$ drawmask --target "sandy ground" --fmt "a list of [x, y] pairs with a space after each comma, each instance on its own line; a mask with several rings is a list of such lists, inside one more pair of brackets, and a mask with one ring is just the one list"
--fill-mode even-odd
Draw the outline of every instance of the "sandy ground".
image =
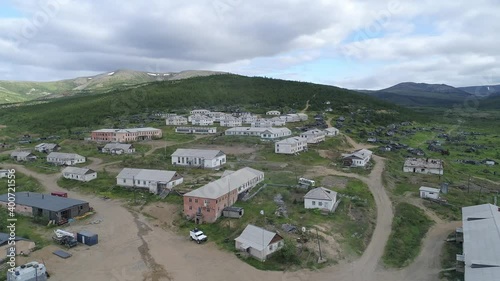
[[[145, 217], [124, 207], [120, 201], [110, 200], [106, 201], [98, 197], [68, 191], [70, 197], [88, 201], [97, 212], [94, 218], [104, 219], [101, 223], [86, 225], [82, 223], [68, 227], [67, 230], [74, 231], [84, 228], [99, 234], [99, 244], [91, 247], [81, 246], [69, 250], [74, 256], [64, 260], [50, 253], [59, 247], [50, 246], [34, 253], [28, 260], [43, 259], [52, 275], [51, 280], [133, 281], [142, 280], [154, 281], [169, 280], [193, 280], [202, 279], [206, 281], [235, 280], [259, 280], [291, 280], [295, 281], [316, 280], [356, 281], [373, 280], [377, 281], [426, 280], [436, 280], [439, 267], [439, 255], [442, 243], [455, 224], [440, 224], [431, 230], [427, 236], [421, 253], [413, 264], [401, 271], [389, 271], [384, 269], [379, 262], [390, 233], [393, 215], [391, 202], [382, 183], [381, 176], [385, 166], [384, 159], [374, 155], [375, 166], [368, 177], [345, 173], [324, 167], [315, 167], [320, 173], [357, 178], [367, 183], [374, 197], [377, 208], [377, 223], [370, 243], [360, 259], [350, 263], [345, 262], [319, 271], [302, 270], [295, 272], [267, 272], [258, 270], [234, 257], [234, 254], [219, 250], [213, 242], [199, 245], [190, 241], [186, 235], [179, 235], [162, 226], [171, 224], [175, 209], [164, 205], [152, 205], [143, 209], [159, 220]], [[60, 174], [49, 175], [33, 172], [20, 165], [9, 165], [18, 171], [34, 177], [49, 191], [63, 191], [57, 184], [57, 180]], [[354, 147], [360, 147], [354, 142]]]

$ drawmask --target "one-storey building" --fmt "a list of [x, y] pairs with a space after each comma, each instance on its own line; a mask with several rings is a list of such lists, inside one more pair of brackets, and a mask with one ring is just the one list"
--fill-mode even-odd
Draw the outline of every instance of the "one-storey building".
[[463, 242], [463, 250], [461, 255], [457, 255], [456, 270], [464, 273], [464, 281], [495, 281], [499, 280], [500, 272], [500, 207], [490, 204], [483, 204], [481, 205], [471, 206], [462, 208], [462, 227], [457, 229], [456, 237], [458, 242]]
[[135, 153], [136, 150], [132, 144], [120, 143], [109, 143], [102, 147], [100, 152], [105, 153], [114, 154], [118, 155], [125, 154], [130, 154]]
[[86, 168], [72, 167], [66, 167], [62, 172], [63, 177], [67, 179], [78, 180], [78, 181], [87, 182], [97, 178], [97, 172], [91, 169]]
[[10, 157], [16, 161], [20, 162], [23, 161], [33, 161], [37, 159], [37, 156], [32, 153], [29, 151], [13, 151], [10, 155]]
[[443, 175], [444, 169], [442, 160], [438, 159], [422, 158], [407, 158], [404, 163], [403, 170], [404, 172], [408, 172], [426, 174], [432, 174]]
[[188, 124], [188, 120], [186, 117], [180, 116], [171, 116], [167, 118], [166, 119], [166, 124], [167, 126], [172, 125], [177, 125], [175, 126], [182, 125], [186, 125]]
[[0, 178], [8, 177], [9, 173], [9, 170], [0, 169]]
[[419, 196], [424, 199], [426, 198], [435, 199], [439, 199], [440, 195], [440, 189], [423, 186], [422, 185], [419, 189]]
[[357, 167], [364, 167], [368, 164], [370, 160], [373, 152], [367, 149], [361, 149], [353, 152], [349, 154], [342, 154], [342, 158], [344, 166]]
[[195, 134], [213, 134], [217, 133], [217, 127], [176, 127], [175, 131], [176, 133]]
[[325, 133], [325, 134], [327, 137], [338, 136], [340, 133], [339, 129], [338, 129], [334, 127], [329, 127], [331, 128], [327, 128], [323, 130]]
[[35, 148], [36, 151], [44, 153], [48, 153], [52, 152], [57, 151], [61, 148], [60, 147], [58, 144], [52, 143], [43, 143], [36, 145]]
[[244, 230], [241, 235], [235, 238], [235, 249], [246, 252], [251, 256], [261, 261], [265, 261], [270, 255], [279, 250], [284, 246], [284, 242], [283, 238], [278, 234], [253, 225], [249, 224]]
[[308, 146], [306, 138], [298, 137], [290, 137], [275, 143], [275, 153], [280, 154], [296, 154], [301, 152], [307, 150], [307, 146]]
[[274, 139], [283, 138], [291, 135], [292, 133], [290, 129], [286, 128], [274, 128], [246, 127], [235, 127], [229, 129], [225, 131], [225, 135], [236, 136], [257, 136], [263, 139]]
[[83, 163], [87, 162], [85, 157], [75, 153], [69, 153], [51, 152], [51, 153], [47, 155], [47, 162], [52, 164], [59, 165], [73, 165]]
[[[44, 194], [32, 192], [15, 192], [16, 206], [16, 212], [25, 215], [35, 217], [44, 217], [50, 220], [55, 220], [56, 223], [80, 216], [90, 211], [89, 203], [81, 200], [70, 198], [55, 196], [48, 194]], [[7, 194], [0, 195], [0, 205], [7, 207], [8, 206], [9, 198]]]
[[337, 202], [337, 192], [327, 189], [323, 187], [318, 187], [310, 190], [304, 197], [304, 208], [309, 209], [322, 209], [332, 211], [334, 207]]
[[175, 186], [180, 185], [183, 181], [183, 177], [175, 171], [160, 170], [146, 169], [125, 168], [116, 176], [117, 185], [124, 187], [131, 187], [143, 189], [147, 189], [151, 193], [156, 194], [160, 194], [166, 190], [171, 190]]
[[171, 160], [173, 165], [193, 167], [208, 168], [216, 169], [222, 167], [226, 162], [226, 154], [220, 150], [198, 149], [177, 149], [171, 156]]
[[264, 180], [264, 172], [247, 167], [238, 170], [230, 173], [225, 173], [224, 176], [197, 189], [189, 192], [183, 195], [184, 205], [184, 215], [188, 218], [193, 220], [197, 223], [207, 222], [212, 223], [216, 221], [222, 214], [224, 208], [232, 205], [238, 200], [238, 196], [244, 194]]

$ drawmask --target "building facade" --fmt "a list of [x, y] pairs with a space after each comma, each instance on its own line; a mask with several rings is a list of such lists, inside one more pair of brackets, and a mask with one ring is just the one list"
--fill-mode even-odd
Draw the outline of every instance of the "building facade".
[[116, 178], [116, 185], [124, 187], [145, 189], [154, 194], [161, 194], [162, 192], [170, 190], [174, 187], [182, 183], [183, 183], [183, 176], [174, 171], [158, 170], [148, 169], [144, 169], [124, 168], [118, 175]]
[[217, 133], [217, 127], [177, 127], [175, 130], [176, 133], [193, 134], [213, 134]]
[[47, 162], [56, 165], [72, 165], [84, 163], [86, 162], [86, 158], [85, 157], [75, 153], [67, 153], [53, 152], [47, 155]]
[[144, 128], [117, 129], [103, 129], [92, 131], [91, 136], [91, 141], [112, 142], [119, 142], [123, 143], [127, 142], [157, 139], [162, 137], [162, 131], [159, 129], [148, 127]]
[[443, 163], [441, 159], [419, 158], [407, 158], [404, 163], [403, 170], [405, 172], [417, 173], [426, 174], [432, 174], [443, 175], [444, 171]]
[[87, 182], [97, 178], [97, 172], [93, 170], [87, 168], [71, 167], [66, 167], [62, 172], [63, 177], [67, 179], [77, 180], [78, 181]]
[[275, 153], [282, 154], [296, 154], [306, 150], [308, 146], [306, 138], [298, 137], [290, 137], [292, 138], [287, 138], [283, 140], [279, 141], [275, 143]]
[[171, 156], [172, 165], [179, 166], [195, 167], [204, 168], [216, 169], [222, 167], [226, 162], [226, 157], [225, 153], [220, 150], [191, 149], [177, 149]]

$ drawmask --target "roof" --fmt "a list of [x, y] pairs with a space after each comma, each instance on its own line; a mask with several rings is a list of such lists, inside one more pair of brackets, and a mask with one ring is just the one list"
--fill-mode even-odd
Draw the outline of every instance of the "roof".
[[248, 167], [245, 167], [234, 172], [221, 178], [207, 184], [197, 189], [187, 193], [184, 196], [205, 198], [210, 199], [216, 199], [220, 197], [229, 192], [239, 188], [243, 184], [248, 182], [249, 180], [258, 176], [264, 175], [264, 172], [259, 171]]
[[133, 146], [132, 144], [116, 143], [109, 143], [104, 146], [105, 149], [118, 149], [127, 150], [132, 148]]
[[[58, 212], [78, 205], [87, 204], [86, 201], [70, 198], [61, 197], [57, 196], [53, 196], [49, 194], [44, 194], [32, 192], [19, 192], [15, 193], [16, 204], [39, 208], [51, 211]], [[8, 202], [8, 198], [7, 194], [2, 194], [4, 195], [0, 195], [0, 201], [4, 202]]]
[[327, 189], [323, 187], [318, 187], [309, 191], [304, 197], [305, 199], [309, 199], [326, 200], [335, 201], [336, 199], [337, 192]]
[[141, 180], [145, 180], [161, 182], [168, 182], [172, 180], [176, 173], [175, 171], [160, 170], [146, 169], [124, 168], [117, 176], [116, 178]]
[[200, 149], [178, 149], [170, 156], [175, 157], [195, 157], [207, 159], [213, 159], [224, 154], [225, 153], [220, 150], [216, 150]]
[[463, 250], [465, 261], [465, 281], [473, 280], [490, 281], [497, 280], [500, 275], [500, 208], [491, 204], [484, 204], [467, 207], [463, 207], [462, 210], [463, 236], [464, 234]]
[[369, 157], [372, 155], [372, 151], [371, 151], [367, 149], [359, 149], [361, 150], [357, 150], [349, 154], [343, 154], [341, 155], [345, 158], [350, 158], [354, 157], [355, 158], [364, 159], [365, 157]]
[[87, 230], [82, 230], [76, 233], [84, 236], [89, 237], [97, 235], [97, 234], [94, 233]]
[[[1, 246], [8, 242], [9, 238], [10, 238], [10, 234], [8, 233], [6, 233], [0, 232], [0, 246]], [[22, 237], [16, 236], [15, 236], [14, 240], [16, 241], [25, 240], [23, 241], [28, 241], [30, 240]]]
[[67, 168], [63, 169], [62, 173], [67, 173], [79, 175], [87, 175], [85, 174], [95, 173], [95, 171], [91, 169], [86, 168], [72, 167], [65, 167]]
[[101, 129], [93, 131], [94, 132], [114, 132], [118, 133], [135, 132], [143, 132], [147, 131], [160, 130], [160, 129], [150, 127], [147, 127], [143, 128], [136, 128], [118, 129]]
[[301, 133], [301, 135], [312, 135], [314, 136], [319, 135], [323, 135], [325, 134], [324, 131], [317, 129], [311, 129], [313, 130], [309, 130], [305, 132]]
[[28, 156], [33, 153], [29, 152], [31, 151], [14, 151], [11, 153], [11, 157], [19, 157], [23, 158]]
[[419, 189], [419, 191], [423, 191], [435, 193], [439, 193], [440, 191], [440, 189], [428, 187], [422, 186]]
[[339, 131], [340, 130], [334, 127], [331, 127], [329, 128], [324, 129], [324, 131], [333, 132]]
[[277, 134], [283, 132], [291, 133], [291, 131], [287, 128], [283, 128], [265, 127], [235, 127], [227, 130], [225, 131], [234, 131], [239, 132], [243, 131], [261, 133], [268, 131], [271, 133], [275, 133]]
[[231, 174], [235, 172], [234, 170], [225, 170], [222, 175], [221, 178]]
[[67, 159], [85, 158], [85, 157], [75, 153], [66, 153], [56, 152], [52, 152], [47, 155], [47, 158]]
[[223, 211], [238, 212], [244, 209], [242, 207], [238, 207], [231, 206], [223, 208]]
[[426, 158], [428, 159], [420, 158], [407, 158], [404, 163], [404, 166], [407, 167], [427, 168], [432, 169], [442, 169], [443, 167], [442, 160], [438, 159], [434, 159]]
[[35, 148], [43, 148], [41, 147], [48, 149], [52, 149], [56, 147], [58, 145], [54, 143], [41, 143], [37, 145], [36, 144]]
[[301, 142], [307, 142], [307, 140], [306, 138], [298, 137], [289, 137], [291, 138], [287, 138], [280, 141], [276, 142], [276, 144], [295, 144]]
[[276, 235], [280, 236], [273, 232], [268, 231], [262, 228], [249, 224], [240, 235], [239, 237], [235, 238], [235, 241], [239, 242], [245, 245], [255, 249], [261, 251], [268, 246]]

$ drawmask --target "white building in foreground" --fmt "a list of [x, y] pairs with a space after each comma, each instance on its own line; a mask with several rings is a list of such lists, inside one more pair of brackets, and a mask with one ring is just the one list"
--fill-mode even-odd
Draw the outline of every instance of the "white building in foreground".
[[214, 169], [219, 168], [226, 163], [226, 154], [220, 150], [196, 149], [177, 149], [171, 156], [172, 165], [181, 166], [195, 167], [206, 168]]
[[181, 184], [183, 181], [183, 177], [175, 171], [173, 171], [146, 169], [124, 168], [118, 175], [116, 178], [117, 184], [119, 186], [140, 188], [149, 190], [150, 193], [159, 194], [164, 190], [171, 190], [175, 186]]
[[284, 242], [283, 237], [276, 233], [268, 231], [262, 228], [249, 224], [241, 234], [239, 237], [235, 238], [235, 249], [246, 252], [250, 255], [259, 260], [265, 261], [269, 255], [279, 250], [284, 246]]
[[236, 136], [257, 136], [263, 139], [274, 139], [283, 138], [291, 135], [292, 133], [290, 129], [286, 128], [270, 128], [248, 127], [235, 127], [225, 131], [225, 135]]
[[63, 177], [67, 179], [77, 180], [78, 181], [87, 182], [97, 178], [97, 172], [91, 169], [86, 168], [72, 167], [66, 167], [62, 172]]
[[304, 208], [309, 209], [324, 209], [330, 211], [332, 211], [337, 201], [337, 192], [327, 189], [323, 187], [318, 187], [309, 191], [304, 197]]
[[308, 143], [311, 144], [316, 144], [325, 141], [325, 137], [326, 135], [324, 131], [317, 129], [311, 129], [313, 130], [309, 130], [300, 134], [300, 137], [305, 138], [306, 138]]
[[307, 146], [308, 146], [306, 138], [298, 137], [291, 137], [282, 140], [275, 143], [275, 153], [282, 154], [296, 154], [303, 151], [307, 150]]

